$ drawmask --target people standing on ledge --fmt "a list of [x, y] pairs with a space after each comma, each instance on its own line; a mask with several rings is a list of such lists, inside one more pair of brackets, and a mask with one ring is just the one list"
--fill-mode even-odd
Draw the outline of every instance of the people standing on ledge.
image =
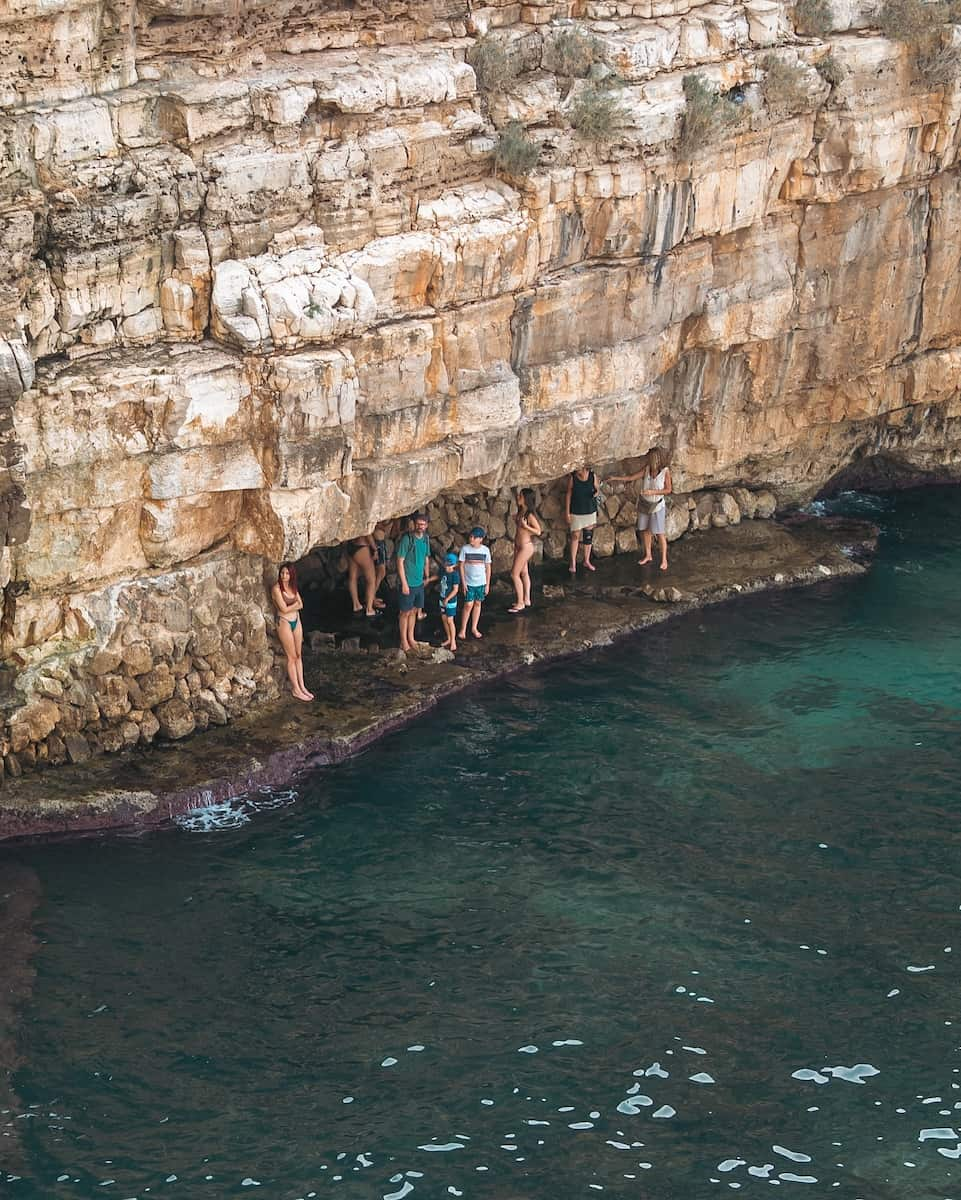
[[568, 478], [566, 496], [566, 519], [570, 529], [570, 574], [576, 574], [578, 545], [583, 541], [583, 565], [590, 571], [596, 570], [591, 561], [593, 531], [596, 524], [597, 504], [597, 485], [594, 473], [589, 467], [583, 466], [571, 473]]
[[413, 531], [404, 533], [397, 545], [396, 553], [398, 576], [398, 597], [400, 648], [406, 652], [419, 650], [424, 644], [416, 641], [415, 632], [417, 618], [424, 605], [424, 583], [430, 552], [430, 545], [427, 533], [428, 519], [423, 513], [417, 513], [412, 517]]
[[[377, 547], [372, 534], [357, 536], [348, 544], [348, 587], [354, 615], [364, 612], [366, 617], [371, 618], [377, 615], [375, 610], [384, 607], [384, 603], [376, 598], [378, 582], [375, 558]], [[358, 592], [358, 582], [361, 574], [365, 580], [366, 594], [366, 606], [361, 604]]]
[[278, 579], [271, 592], [272, 598], [277, 611], [277, 621], [278, 635], [287, 658], [287, 671], [292, 693], [297, 698], [304, 701], [314, 700], [314, 694], [307, 690], [304, 681], [302, 654], [303, 634], [302, 621], [300, 615], [303, 605], [298, 586], [296, 569], [291, 563], [282, 563], [278, 571]]
[[532, 489], [528, 488], [518, 492], [514, 554], [511, 576], [515, 591], [515, 603], [508, 611], [514, 615], [532, 606], [529, 564], [535, 548], [534, 538], [542, 535], [543, 530], [535, 508], [535, 497]]
[[656, 446], [648, 451], [641, 469], [632, 475], [609, 477], [609, 482], [632, 482], [643, 477], [642, 488], [638, 498], [637, 529], [643, 541], [644, 555], [639, 561], [639, 566], [652, 562], [653, 538], [657, 537], [660, 556], [660, 570], [668, 570], [668, 557], [666, 531], [666, 496], [673, 493], [668, 451], [662, 447]]
[[475, 639], [483, 638], [478, 627], [482, 605], [490, 586], [492, 567], [492, 557], [489, 548], [483, 544], [485, 530], [478, 526], [471, 530], [468, 544], [463, 547], [459, 554], [460, 569], [464, 600], [461, 612], [459, 637], [466, 639], [468, 622], [470, 618], [471, 632]]

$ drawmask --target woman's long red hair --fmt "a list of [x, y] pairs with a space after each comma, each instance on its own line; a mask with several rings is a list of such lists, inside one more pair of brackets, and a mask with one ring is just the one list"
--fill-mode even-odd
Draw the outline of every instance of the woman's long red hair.
[[278, 571], [278, 582], [282, 591], [285, 590], [281, 580], [282, 572], [286, 569], [289, 573], [289, 578], [288, 591], [296, 596], [299, 592], [296, 568], [293, 563], [285, 562], [280, 564]]

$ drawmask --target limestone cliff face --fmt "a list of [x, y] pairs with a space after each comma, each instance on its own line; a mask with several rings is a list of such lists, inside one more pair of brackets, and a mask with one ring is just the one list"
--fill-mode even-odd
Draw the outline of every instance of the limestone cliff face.
[[[680, 487], [773, 487], [783, 504], [805, 498], [852, 460], [879, 455], [919, 473], [961, 474], [961, 173], [958, 168], [961, 86], [951, 74], [927, 84], [910, 46], [877, 35], [875, 0], [834, 0], [811, 37], [792, 6], [775, 0], [700, 4], [687, 0], [472, 5], [464, 0], [10, 0], [0, 15], [0, 576], [7, 715], [0, 751], [60, 759], [218, 721], [274, 686], [263, 580], [269, 563], [339, 541], [436, 497], [553, 480], [579, 462], [620, 463], [659, 441], [673, 446]], [[692, 73], [742, 105], [742, 118], [681, 149], [685, 76]], [[495, 171], [497, 136], [518, 120], [541, 149], [527, 176]], [[602, 84], [616, 101], [615, 129], [599, 141], [577, 134], [575, 108]], [[512, 70], [499, 88], [481, 88], [478, 43], [506, 52]], [[592, 79], [564, 74], [560, 37], [589, 40]], [[794, 82], [788, 98], [764, 90], [774, 55]]]

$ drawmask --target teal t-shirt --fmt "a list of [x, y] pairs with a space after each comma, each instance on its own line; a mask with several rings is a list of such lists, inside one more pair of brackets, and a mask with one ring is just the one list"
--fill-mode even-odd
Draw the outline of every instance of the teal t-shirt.
[[404, 568], [407, 582], [410, 587], [420, 586], [424, 582], [425, 566], [430, 549], [429, 539], [426, 534], [421, 537], [408, 533], [403, 535], [398, 544], [396, 553], [397, 559], [404, 558]]

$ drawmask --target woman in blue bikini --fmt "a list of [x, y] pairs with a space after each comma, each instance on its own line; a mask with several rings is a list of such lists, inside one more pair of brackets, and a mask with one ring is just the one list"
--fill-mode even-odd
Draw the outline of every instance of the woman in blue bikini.
[[278, 572], [278, 580], [272, 589], [272, 598], [277, 610], [278, 635], [287, 657], [287, 671], [293, 695], [300, 700], [309, 701], [314, 699], [314, 695], [305, 688], [302, 658], [303, 629], [300, 614], [304, 603], [299, 593], [295, 566], [289, 563], [282, 563]]

